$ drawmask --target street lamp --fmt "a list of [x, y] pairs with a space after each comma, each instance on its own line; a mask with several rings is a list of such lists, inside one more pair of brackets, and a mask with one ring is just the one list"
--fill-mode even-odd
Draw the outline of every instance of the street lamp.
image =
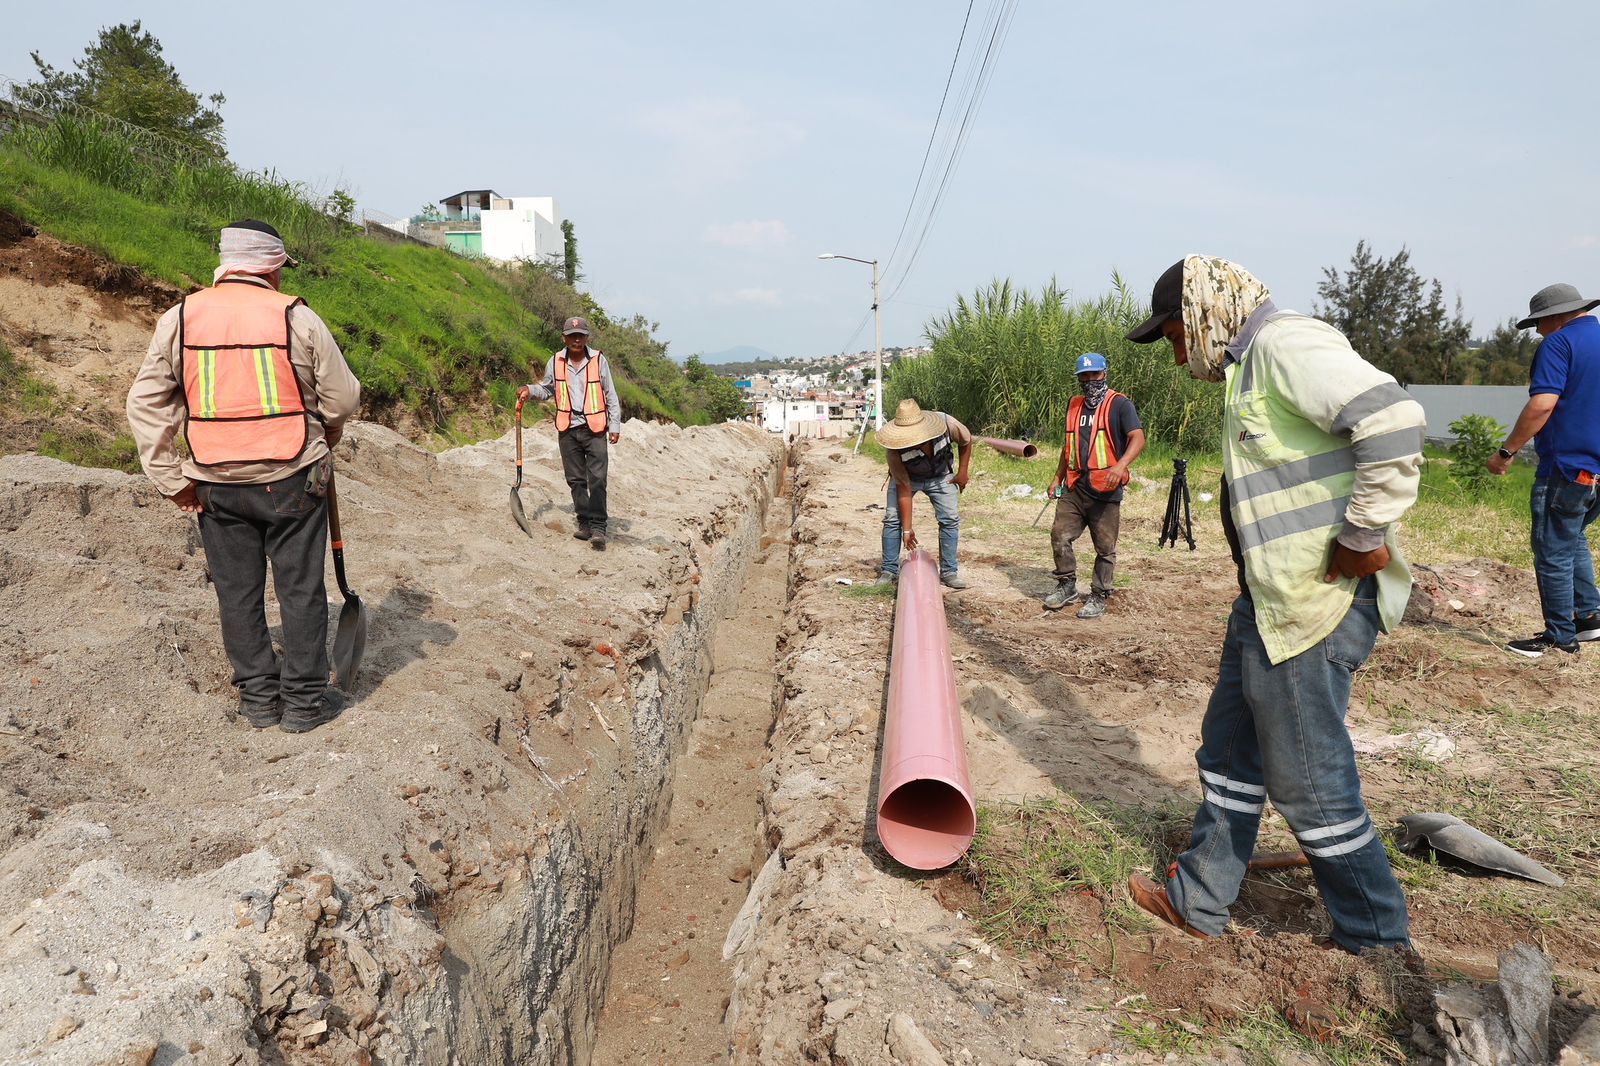
[[842, 259], [870, 265], [873, 269], [872, 282], [872, 306], [875, 328], [875, 377], [874, 394], [875, 428], [881, 429], [884, 423], [883, 407], [882, 372], [881, 317], [879, 295], [879, 264], [877, 259], [868, 260], [831, 253], [822, 253], [816, 257], [821, 260]]

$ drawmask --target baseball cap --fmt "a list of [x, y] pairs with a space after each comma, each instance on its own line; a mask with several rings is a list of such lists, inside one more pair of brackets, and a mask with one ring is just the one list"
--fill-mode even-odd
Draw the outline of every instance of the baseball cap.
[[1154, 285], [1151, 300], [1151, 315], [1135, 329], [1126, 334], [1126, 339], [1139, 344], [1151, 343], [1163, 339], [1162, 327], [1166, 321], [1175, 319], [1181, 314], [1183, 273], [1184, 260], [1180, 259], [1163, 273]]
[[1089, 372], [1103, 371], [1107, 370], [1107, 361], [1102, 354], [1094, 352], [1088, 352], [1081, 355], [1077, 360], [1075, 366], [1075, 374], [1081, 374]]
[[562, 328], [562, 335], [581, 334], [586, 336], [590, 334], [590, 328], [585, 318], [575, 316], [566, 319]]

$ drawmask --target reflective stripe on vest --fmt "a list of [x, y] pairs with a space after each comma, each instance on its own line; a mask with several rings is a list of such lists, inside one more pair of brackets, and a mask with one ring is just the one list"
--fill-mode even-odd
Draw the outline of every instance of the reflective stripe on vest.
[[[586, 363], [582, 415], [589, 430], [597, 435], [607, 430], [607, 411], [599, 363], [601, 353], [592, 351]], [[559, 432], [564, 432], [571, 426], [573, 410], [568, 383], [568, 360], [564, 351], [555, 354], [556, 366], [554, 376], [556, 404], [556, 426]]]
[[1080, 458], [1081, 438], [1079, 430], [1085, 399], [1081, 395], [1071, 398], [1065, 422], [1066, 432], [1067, 473], [1066, 484], [1069, 491], [1074, 488], [1084, 471], [1090, 472], [1090, 486], [1100, 492], [1114, 492], [1118, 485], [1107, 488], [1094, 484], [1093, 472], [1108, 469], [1117, 463], [1119, 457], [1110, 429], [1110, 409], [1114, 400], [1123, 395], [1109, 389], [1105, 397], [1095, 410], [1090, 428], [1090, 444], [1086, 458]]
[[292, 332], [288, 320], [289, 311], [303, 300], [248, 282], [226, 281], [183, 298], [180, 311], [180, 374], [186, 407], [185, 437], [194, 462], [202, 467], [245, 462], [286, 462], [297, 458], [305, 448], [308, 430], [305, 408], [291, 361]]
[[[1259, 631], [1271, 663], [1278, 664], [1316, 645], [1336, 628], [1350, 608], [1357, 583], [1353, 578], [1324, 583], [1334, 541], [1342, 529], [1355, 480], [1355, 459], [1348, 439], [1323, 431], [1278, 397], [1270, 362], [1263, 363], [1253, 347], [1225, 371], [1224, 460], [1232, 519], [1236, 526]], [[1387, 539], [1392, 566], [1410, 577], [1391, 532]], [[1281, 312], [1269, 321], [1294, 313]]]

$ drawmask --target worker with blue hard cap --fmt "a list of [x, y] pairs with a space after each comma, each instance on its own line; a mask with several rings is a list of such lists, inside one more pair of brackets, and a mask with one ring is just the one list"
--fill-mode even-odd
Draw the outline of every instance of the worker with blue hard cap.
[[1086, 620], [1102, 616], [1112, 592], [1123, 487], [1130, 479], [1129, 468], [1144, 447], [1145, 435], [1134, 405], [1127, 396], [1110, 390], [1107, 381], [1107, 361], [1101, 353], [1085, 352], [1074, 362], [1081, 393], [1070, 401], [1065, 421], [1064, 442], [1050, 494], [1058, 500], [1051, 535], [1057, 586], [1044, 600], [1045, 609], [1058, 610], [1080, 599], [1073, 542], [1088, 528], [1096, 555], [1090, 591], [1076, 617]]

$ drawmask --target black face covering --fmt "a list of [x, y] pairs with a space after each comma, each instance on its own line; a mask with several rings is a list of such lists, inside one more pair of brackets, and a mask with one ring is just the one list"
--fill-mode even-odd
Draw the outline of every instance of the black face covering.
[[1084, 381], [1080, 383], [1085, 399], [1086, 405], [1091, 409], [1097, 408], [1104, 399], [1108, 391], [1108, 384], [1105, 379]]

